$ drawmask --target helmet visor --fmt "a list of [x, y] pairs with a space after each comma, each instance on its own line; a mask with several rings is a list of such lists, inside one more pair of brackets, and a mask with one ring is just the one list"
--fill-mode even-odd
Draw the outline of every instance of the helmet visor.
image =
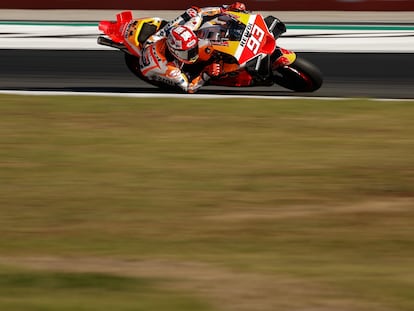
[[188, 50], [179, 50], [175, 49], [173, 50], [173, 54], [180, 60], [187, 63], [191, 63], [195, 62], [198, 58], [198, 45], [196, 45], [196, 46]]

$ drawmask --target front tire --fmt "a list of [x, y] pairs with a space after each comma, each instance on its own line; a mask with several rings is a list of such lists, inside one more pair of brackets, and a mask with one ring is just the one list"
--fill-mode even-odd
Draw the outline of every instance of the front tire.
[[292, 64], [279, 67], [273, 70], [273, 81], [277, 84], [288, 89], [298, 92], [313, 92], [317, 90], [322, 86], [323, 80], [322, 74], [320, 70], [314, 65], [308, 61], [302, 58], [298, 57]]

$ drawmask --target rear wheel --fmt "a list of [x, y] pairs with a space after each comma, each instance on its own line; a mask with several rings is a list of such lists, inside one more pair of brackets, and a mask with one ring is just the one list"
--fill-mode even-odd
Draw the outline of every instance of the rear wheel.
[[321, 86], [323, 82], [322, 74], [318, 68], [307, 60], [301, 58], [297, 58], [292, 64], [280, 67], [273, 70], [273, 79], [275, 83], [281, 86], [294, 91], [299, 92], [312, 92], [318, 90]]
[[143, 75], [141, 74], [139, 62], [139, 58], [128, 53], [125, 53], [125, 62], [129, 70], [140, 79], [144, 79]]

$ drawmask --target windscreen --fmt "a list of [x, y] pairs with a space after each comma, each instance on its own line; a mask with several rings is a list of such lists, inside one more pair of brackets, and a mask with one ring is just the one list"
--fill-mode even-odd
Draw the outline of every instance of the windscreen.
[[211, 41], [240, 41], [242, 37], [243, 33], [245, 29], [245, 25], [227, 16], [220, 16], [220, 17], [211, 21], [205, 23], [197, 32], [197, 36], [202, 39], [207, 39]]

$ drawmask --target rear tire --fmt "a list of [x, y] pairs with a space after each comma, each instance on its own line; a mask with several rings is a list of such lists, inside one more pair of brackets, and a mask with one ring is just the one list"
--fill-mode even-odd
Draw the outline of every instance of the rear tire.
[[273, 70], [273, 81], [277, 84], [288, 89], [298, 92], [313, 92], [317, 90], [322, 86], [323, 80], [322, 74], [320, 70], [314, 65], [308, 61], [302, 58], [298, 57], [292, 64], [280, 67]]
[[144, 79], [143, 75], [141, 74], [139, 62], [139, 58], [128, 53], [126, 53], [124, 54], [125, 62], [129, 70], [136, 76], [141, 79]]

